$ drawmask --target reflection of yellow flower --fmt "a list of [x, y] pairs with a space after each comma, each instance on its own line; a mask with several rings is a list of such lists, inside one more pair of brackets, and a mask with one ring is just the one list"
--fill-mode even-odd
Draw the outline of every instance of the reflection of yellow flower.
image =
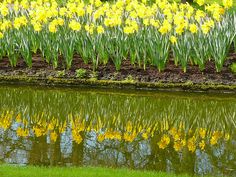
[[126, 130], [127, 132], [131, 132], [132, 130], [132, 125], [131, 121], [128, 121], [126, 125]]
[[170, 139], [168, 135], [164, 134], [161, 139], [159, 143], [158, 141], [158, 144], [160, 149], [164, 149], [169, 145], [170, 141]]
[[227, 141], [230, 139], [230, 134], [228, 133], [226, 133], [224, 138], [226, 142]]
[[194, 135], [193, 137], [188, 140], [188, 145], [187, 145], [190, 152], [194, 152], [196, 149], [196, 139]]
[[200, 137], [203, 139], [205, 138], [206, 134], [206, 129], [200, 128], [199, 133]]
[[145, 131], [145, 133], [142, 133], [142, 136], [144, 140], [147, 140], [148, 139], [148, 135]]
[[29, 134], [29, 130], [28, 129], [24, 129], [20, 127], [18, 127], [16, 131], [17, 135], [17, 136], [22, 137], [27, 137]]
[[[172, 127], [169, 131], [169, 133], [173, 136], [177, 133], [177, 129], [174, 127]], [[175, 37], [174, 35], [173, 37]], [[172, 36], [171, 35], [171, 37], [172, 37]]]
[[117, 131], [113, 132], [113, 135], [114, 139], [119, 140], [117, 141], [121, 141], [122, 137], [121, 133]]
[[199, 144], [200, 149], [203, 150], [205, 149], [205, 141], [203, 139]]
[[50, 139], [52, 142], [56, 142], [58, 134], [57, 136], [57, 133], [54, 131], [50, 133]]
[[123, 136], [125, 141], [129, 142], [133, 142], [136, 137], [136, 133], [135, 132], [129, 133], [131, 132], [125, 132]]
[[74, 130], [72, 130], [72, 137], [74, 141], [78, 144], [80, 144], [81, 143], [83, 139], [78, 131]]
[[104, 141], [105, 137], [104, 134], [100, 134], [97, 136], [97, 140], [100, 142]]
[[177, 132], [173, 137], [175, 141], [176, 141], [180, 140], [181, 136], [181, 133], [179, 132]]
[[186, 145], [186, 141], [184, 140], [178, 140], [180, 141], [175, 141], [174, 144], [174, 146], [173, 146], [176, 152], [177, 151], [178, 152], [182, 150], [182, 148]]
[[19, 123], [22, 121], [21, 118], [22, 120], [21, 115], [22, 114], [17, 114], [16, 118], [16, 122]]
[[221, 138], [222, 134], [220, 131], [214, 131], [212, 136], [210, 140], [210, 144], [212, 145], [216, 145], [219, 139]]
[[210, 144], [213, 145], [217, 144], [218, 139], [216, 137], [212, 136], [212, 138], [210, 140]]
[[36, 137], [39, 137], [43, 135], [43, 132], [39, 127], [35, 126], [34, 128], [33, 126], [34, 133]]

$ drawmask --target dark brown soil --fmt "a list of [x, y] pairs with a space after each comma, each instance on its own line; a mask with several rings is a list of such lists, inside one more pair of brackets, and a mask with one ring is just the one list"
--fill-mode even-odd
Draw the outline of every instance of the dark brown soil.
[[0, 62], [0, 75], [9, 76], [23, 75], [32, 76], [46, 77], [50, 76], [54, 77], [75, 78], [76, 74], [75, 70], [82, 68], [86, 69], [87, 73], [85, 77], [86, 78], [96, 77], [96, 79], [101, 80], [123, 80], [128, 79], [143, 82], [147, 82], [178, 83], [182, 83], [190, 81], [195, 84], [202, 83], [211, 83], [231, 85], [236, 85], [236, 75], [232, 73], [230, 67], [232, 63], [236, 62], [236, 53], [231, 53], [225, 63], [222, 71], [218, 73], [216, 72], [214, 63], [210, 61], [206, 65], [206, 69], [201, 72], [197, 66], [189, 65], [186, 73], [183, 72], [180, 66], [176, 67], [171, 59], [167, 64], [166, 69], [160, 73], [157, 68], [153, 67], [147, 67], [145, 71], [142, 67], [130, 65], [132, 64], [128, 60], [124, 60], [121, 67], [121, 71], [116, 71], [114, 64], [110, 61], [107, 65], [99, 65], [95, 72], [93, 72], [92, 63], [85, 64], [79, 56], [75, 54], [71, 70], [65, 70], [65, 75], [59, 74], [63, 69], [64, 71], [64, 66], [62, 62], [62, 58], [59, 58], [59, 66], [57, 69], [53, 69], [52, 65], [50, 65], [44, 61], [40, 55], [35, 55], [33, 59], [33, 63], [32, 68], [28, 68], [23, 59], [19, 59], [17, 66], [14, 68], [11, 67], [7, 58], [3, 58]]

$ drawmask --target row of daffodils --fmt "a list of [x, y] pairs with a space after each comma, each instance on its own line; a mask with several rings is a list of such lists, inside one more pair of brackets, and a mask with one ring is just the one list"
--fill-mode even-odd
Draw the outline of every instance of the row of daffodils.
[[[205, 65], [210, 59], [215, 63], [216, 71], [221, 71], [230, 49], [231, 45], [236, 42], [236, 13], [229, 13], [232, 4], [232, 0], [223, 0], [222, 6], [218, 4], [204, 5], [203, 0], [196, 0], [200, 8], [195, 8], [188, 4], [184, 4], [170, 3], [166, 0], [156, 0], [156, 2], [150, 3], [144, 0], [140, 2], [136, 0], [119, 0], [113, 3], [103, 2], [99, 0], [92, 0], [88, 3], [78, 0], [71, 0], [63, 4], [59, 4], [55, 1], [44, 0], [30, 1], [26, 0], [16, 1], [7, 0], [0, 3], [0, 57], [7, 57], [12, 66], [16, 66], [19, 58], [23, 58], [28, 66], [32, 67], [32, 58], [35, 53], [40, 53], [45, 61], [53, 65], [55, 69], [58, 65], [58, 57], [62, 55], [64, 66], [69, 69], [72, 65], [72, 62], [75, 54], [79, 55], [85, 63], [92, 63], [94, 70], [100, 64], [106, 64], [109, 60], [113, 62], [118, 71], [121, 67], [122, 61], [129, 60], [131, 64], [140, 66], [145, 69], [148, 66], [155, 66], [160, 71], [164, 70], [169, 61], [173, 59], [175, 64], [181, 66], [185, 73], [187, 69], [187, 66], [191, 64], [198, 65], [201, 71], [205, 69]], [[173, 52], [173, 58], [169, 56]]]
[[161, 149], [172, 148], [178, 152], [185, 150], [187, 150], [193, 153], [198, 149], [204, 152], [206, 148], [216, 147], [223, 143], [227, 143], [231, 139], [231, 135], [222, 130], [218, 129], [202, 127], [191, 127], [185, 122], [179, 122], [172, 126], [168, 120], [158, 120], [155, 122], [146, 121], [143, 119], [132, 121], [122, 121], [119, 117], [115, 117], [109, 121], [105, 121], [100, 118], [98, 118], [88, 121], [77, 116], [74, 117], [70, 115], [64, 120], [61, 120], [56, 118], [44, 119], [46, 115], [42, 114], [35, 115], [28, 119], [21, 114], [14, 115], [13, 112], [5, 111], [0, 116], [0, 130], [8, 131], [9, 129], [15, 131], [15, 135], [19, 138], [35, 138], [45, 136], [53, 143], [59, 140], [62, 135], [71, 136], [72, 140], [73, 141], [78, 144], [83, 143], [87, 134], [96, 134], [96, 140], [98, 143], [109, 142], [115, 142], [131, 143], [137, 141], [155, 141], [157, 148]]

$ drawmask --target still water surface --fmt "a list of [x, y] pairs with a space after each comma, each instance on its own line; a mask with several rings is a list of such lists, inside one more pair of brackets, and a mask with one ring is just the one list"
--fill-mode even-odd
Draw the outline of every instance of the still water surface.
[[51, 166], [55, 165], [68, 166], [78, 166], [85, 165], [119, 167], [127, 167], [135, 169], [142, 169], [173, 172], [177, 173], [204, 174], [236, 176], [236, 96], [229, 94], [216, 95], [212, 94], [192, 93], [146, 92], [142, 91], [136, 92], [88, 89], [63, 89], [28, 87], [14, 87], [0, 86], [0, 162], [15, 164], [26, 164]]

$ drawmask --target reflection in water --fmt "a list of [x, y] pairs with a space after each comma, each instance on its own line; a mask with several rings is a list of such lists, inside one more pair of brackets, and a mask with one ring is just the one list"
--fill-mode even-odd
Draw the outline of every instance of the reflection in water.
[[15, 88], [1, 87], [0, 92], [0, 159], [5, 162], [10, 163], [45, 165], [100, 165], [118, 167], [127, 167], [141, 169], [147, 169], [167, 171], [172, 171], [176, 173], [217, 174], [236, 175], [236, 138], [236, 115], [235, 111], [236, 103], [236, 98], [231, 96], [225, 97], [217, 97], [198, 94], [192, 94], [188, 96], [170, 93], [133, 94], [119, 93], [85, 90], [43, 90], [32, 88]]

